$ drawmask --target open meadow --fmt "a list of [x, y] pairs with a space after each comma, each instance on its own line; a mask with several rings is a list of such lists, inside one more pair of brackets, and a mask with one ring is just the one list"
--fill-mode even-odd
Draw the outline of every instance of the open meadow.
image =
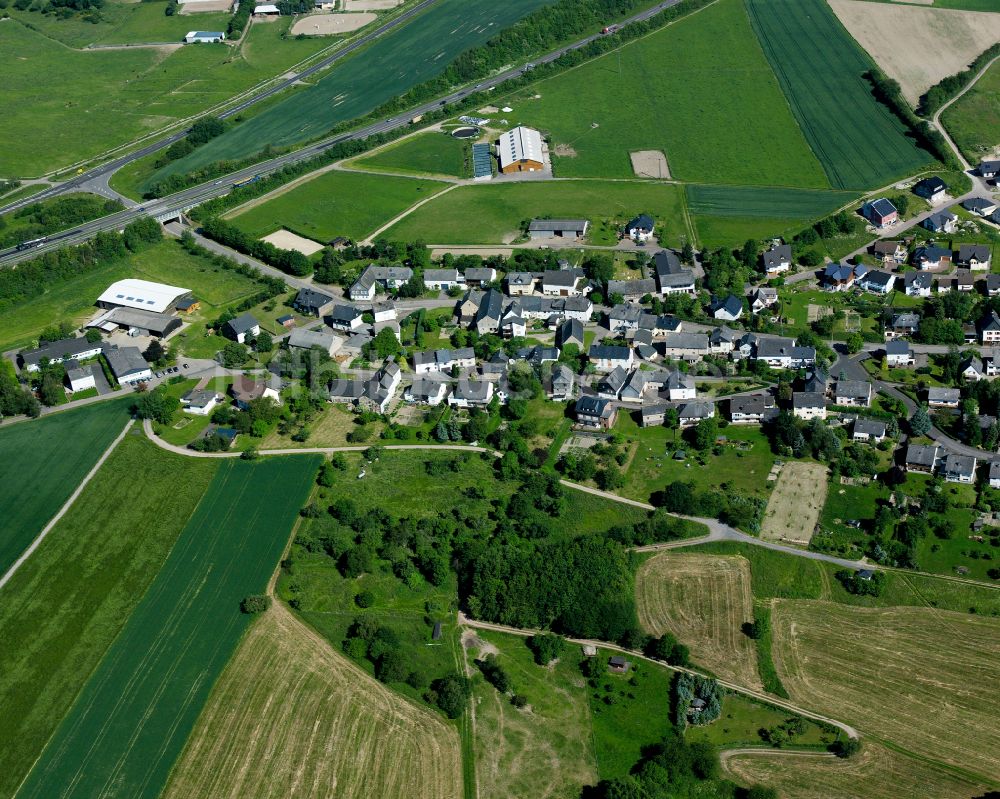
[[744, 623], [753, 621], [754, 614], [749, 561], [740, 557], [722, 557], [692, 553], [661, 553], [646, 561], [636, 573], [636, 602], [640, 623], [649, 634], [657, 636], [670, 632], [690, 648], [692, 661], [725, 679], [757, 690], [761, 689], [754, 643], [741, 629]]
[[[145, 440], [135, 428], [111, 455], [68, 512], [0, 593], [0, 714], [6, 721], [0, 725], [0, 796], [12, 796], [46, 744], [165, 561], [187, 519], [201, 499], [219, 461], [182, 457], [166, 452]], [[40, 423], [24, 423], [29, 428]]]
[[742, 0], [720, 1], [608, 54], [531, 86], [502, 101], [515, 109], [505, 116], [513, 124], [530, 124], [550, 135], [557, 150], [554, 167], [558, 176], [633, 177], [630, 150], [658, 150], [664, 152], [674, 178], [687, 181], [824, 188], [830, 184], [788, 108], [777, 81], [750, 27]]
[[950, 135], [968, 160], [974, 164], [983, 158], [994, 156], [1000, 149], [1000, 60], [991, 66], [983, 76], [969, 91], [943, 112], [941, 120]]
[[1000, 620], [927, 608], [850, 608], [832, 602], [775, 601], [772, 620], [776, 668], [792, 699], [816, 711], [829, 713], [919, 756], [963, 769], [967, 773], [988, 778], [997, 776], [1000, 759], [1000, 730], [995, 723], [1000, 701], [991, 689], [1000, 674]]
[[824, 0], [746, 0], [752, 25], [784, 91], [792, 112], [835, 188], [852, 189], [874, 188], [915, 172], [933, 159], [929, 153], [918, 148], [907, 136], [903, 125], [888, 108], [874, 100], [870, 86], [862, 76], [871, 66], [869, 59], [841, 25]]
[[457, 731], [434, 712], [403, 699], [358, 668], [300, 621], [282, 604], [278, 603], [254, 622], [212, 692], [168, 783], [162, 799], [239, 799], [251, 795], [258, 799], [280, 798], [323, 799], [335, 795], [340, 799], [408, 799], [459, 799], [462, 795], [461, 758]]
[[459, 178], [471, 176], [471, 149], [468, 144], [444, 132], [433, 131], [418, 134], [363, 156], [352, 162], [350, 166], [378, 171], [444, 175]]
[[808, 546], [825, 502], [827, 489], [827, 468], [821, 464], [798, 462], [786, 462], [782, 467], [775, 487], [768, 502], [761, 528], [761, 538], [769, 540], [780, 541], [800, 546]]
[[362, 116], [413, 87], [440, 74], [454, 58], [467, 49], [483, 43], [493, 35], [545, 4], [546, 0], [513, 0], [499, 4], [484, 0], [441, 0], [425, 12], [376, 40], [360, 52], [319, 77], [314, 85], [269, 107], [251, 119], [156, 173], [154, 181], [220, 160], [236, 159], [252, 155], [268, 144], [279, 147], [297, 144], [322, 135], [338, 124]]
[[0, 505], [4, 510], [0, 538], [0, 576], [10, 567], [71, 495], [105, 450], [122, 430], [129, 418], [128, 407], [131, 400], [124, 398], [62, 412], [41, 419], [0, 428]]
[[318, 457], [271, 458], [255, 463], [233, 459], [221, 462], [203, 498], [187, 522], [169, 556], [119, 634], [91, 674], [17, 795], [42, 799], [92, 796], [106, 793], [112, 786], [119, 796], [158, 797], [212, 687], [249, 624], [249, 617], [239, 611], [242, 598], [263, 590], [286, 545], [292, 525], [310, 487]]
[[415, 210], [386, 231], [386, 238], [407, 241], [419, 240], [443, 245], [508, 243], [520, 237], [523, 223], [535, 217], [571, 218], [582, 217], [590, 220], [589, 241], [596, 244], [613, 244], [617, 239], [617, 229], [634, 215], [644, 212], [651, 214], [657, 222], [657, 235], [663, 245], [676, 246], [692, 237], [685, 220], [682, 189], [675, 185], [645, 181], [573, 180], [569, 181], [514, 183], [493, 182], [489, 184], [461, 186]]
[[233, 223], [251, 236], [262, 237], [282, 228], [324, 244], [339, 235], [355, 239], [363, 238], [411, 206], [447, 188], [451, 185], [436, 181], [341, 171], [328, 171], [311, 180], [300, 184], [265, 201], [255, 201], [251, 207], [232, 218]]

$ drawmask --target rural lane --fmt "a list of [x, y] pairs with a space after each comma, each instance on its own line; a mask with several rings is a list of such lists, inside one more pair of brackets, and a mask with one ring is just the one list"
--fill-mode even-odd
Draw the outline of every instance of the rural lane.
[[[741, 694], [771, 705], [838, 728], [855, 741], [861, 737], [857, 729], [841, 721], [810, 711], [778, 697], [718, 678], [712, 675], [693, 668], [671, 665], [637, 651], [604, 641], [589, 639], [565, 638], [570, 643], [581, 646], [593, 646], [628, 655], [677, 672], [715, 679], [719, 684], [732, 692]], [[528, 637], [551, 632], [547, 630], [524, 629], [475, 620], [458, 611], [458, 626]]]
[[960, 162], [966, 170], [974, 169], [968, 162], [944, 126], [940, 122], [940, 117], [951, 105], [962, 97], [977, 83], [993, 64], [1000, 60], [1000, 56], [992, 59], [971, 79], [967, 85], [939, 108], [931, 120], [933, 126], [939, 131], [956, 155]]
[[114, 450], [128, 433], [135, 421], [130, 419], [126, 424], [121, 432], [101, 455], [97, 461], [63, 505], [27, 548], [0, 578], [0, 590], [9, 581], [28, 558], [32, 555], [48, 534], [63, 517]]

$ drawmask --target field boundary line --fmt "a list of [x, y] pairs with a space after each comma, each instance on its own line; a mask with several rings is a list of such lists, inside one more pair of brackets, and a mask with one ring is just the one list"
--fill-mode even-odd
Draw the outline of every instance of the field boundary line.
[[125, 437], [134, 424], [134, 419], [129, 419], [124, 428], [105, 450], [91, 469], [84, 477], [72, 494], [27, 548], [0, 578], [0, 590], [13, 577], [18, 570], [37, 549], [48, 534], [65, 515], [70, 508], [118, 445]]
[[414, 205], [406, 209], [395, 217], [372, 232], [362, 240], [361, 244], [370, 243], [375, 237], [384, 232], [411, 214], [416, 210], [424, 205], [457, 188], [464, 184], [458, 183], [452, 183], [445, 188], [429, 197], [423, 199]]

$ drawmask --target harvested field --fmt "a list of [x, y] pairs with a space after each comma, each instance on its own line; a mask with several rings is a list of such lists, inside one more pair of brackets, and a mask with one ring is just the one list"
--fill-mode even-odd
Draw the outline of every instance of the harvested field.
[[[670, 179], [671, 177], [667, 160], [663, 152], [658, 150], [642, 150], [629, 153], [634, 173], [637, 177], [645, 177], [663, 179]], [[563, 155], [558, 151], [556, 155]]]
[[829, 0], [831, 8], [850, 33], [889, 77], [898, 81], [905, 97], [914, 105], [926, 90], [944, 78], [964, 70], [979, 54], [1000, 40], [1000, 15], [985, 15], [980, 12], [928, 7], [924, 8], [853, 0]]
[[377, 14], [367, 12], [365, 13], [327, 13], [307, 15], [297, 20], [289, 32], [293, 35], [335, 35], [355, 31], [369, 24], [377, 19]]
[[920, 607], [864, 608], [819, 601], [775, 600], [772, 613], [773, 653], [778, 674], [793, 700], [819, 712], [827, 712], [867, 732], [930, 759], [956, 766], [970, 773], [995, 777], [1000, 771], [1000, 728], [995, 722], [1000, 709], [1000, 697], [992, 688], [1000, 677], [1000, 619]]
[[659, 635], [669, 631], [690, 648], [693, 660], [721, 677], [758, 690], [762, 688], [757, 668], [756, 650], [753, 641], [742, 632], [741, 625], [754, 618], [749, 561], [741, 557], [728, 557], [699, 554], [662, 553], [648, 560], [639, 569], [636, 576], [636, 601], [640, 624], [650, 634]]
[[354, 665], [278, 603], [254, 624], [215, 687], [165, 791], [163, 799], [221, 799], [242, 797], [316, 799], [335, 796], [339, 799], [418, 797], [422, 799], [457, 799], [462, 793], [461, 760], [457, 731], [437, 715], [400, 697]]
[[297, 251], [307, 256], [310, 256], [323, 249], [323, 245], [310, 239], [300, 236], [285, 229], [280, 229], [262, 238], [262, 240], [282, 249]]
[[825, 501], [827, 489], [827, 469], [824, 465], [791, 461], [783, 466], [775, 488], [768, 502], [760, 536], [765, 539], [781, 541], [802, 546], [808, 546]]
[[745, 784], [758, 784], [776, 788], [783, 799], [897, 799], [904, 796], [926, 799], [949, 799], [979, 795], [987, 786], [960, 777], [919, 759], [910, 757], [869, 741], [858, 756], [846, 760], [821, 756], [811, 753], [784, 752], [764, 749], [755, 752], [743, 751], [722, 757], [723, 770], [730, 777]]

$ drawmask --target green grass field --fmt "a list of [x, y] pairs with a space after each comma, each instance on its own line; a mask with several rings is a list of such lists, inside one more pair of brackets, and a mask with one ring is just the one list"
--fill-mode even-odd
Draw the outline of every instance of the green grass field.
[[970, 90], [943, 112], [941, 119], [948, 132], [968, 160], [974, 165], [989, 154], [1000, 142], [1000, 62], [996, 62]]
[[[254, 25], [245, 40], [238, 47], [218, 46], [182, 47], [171, 52], [161, 49], [139, 48], [79, 51], [13, 21], [0, 26], [0, 71], [5, 76], [4, 171], [18, 176], [37, 175], [83, 160], [179, 119], [194, 115], [262, 81], [275, 76], [329, 44], [320, 40], [281, 39], [291, 22], [289, 18], [270, 24]], [[161, 3], [133, 4], [137, 14], [147, 15], [146, 8], [158, 11], [163, 19]], [[184, 31], [201, 22], [198, 17], [173, 17]], [[51, 80], [38, 81], [39, 73], [53, 76]], [[33, 24], [39, 24], [40, 14], [30, 14]]]
[[613, 244], [617, 239], [617, 229], [633, 215], [643, 212], [651, 213], [657, 222], [657, 234], [663, 243], [675, 246], [690, 235], [686, 225], [682, 190], [678, 186], [647, 181], [624, 182], [592, 180], [537, 183], [502, 183], [462, 186], [417, 209], [386, 232], [387, 238], [406, 241], [420, 240], [436, 244], [499, 244], [508, 242], [520, 236], [522, 222], [537, 216], [560, 217], [584, 217], [590, 220], [589, 238], [592, 243]]
[[740, 0], [721, 1], [654, 33], [574, 69], [537, 84], [503, 101], [515, 109], [510, 122], [531, 124], [550, 134], [554, 144], [567, 154], [555, 157], [554, 169], [559, 176], [633, 177], [629, 152], [639, 150], [661, 150], [666, 156], [672, 177], [687, 181], [822, 187], [830, 184], [793, 118], [774, 75], [755, 38]]
[[401, 172], [407, 173], [444, 175], [462, 178], [471, 175], [471, 170], [466, 162], [472, 155], [468, 144], [449, 135], [439, 132], [427, 132], [404, 140], [356, 160], [353, 164], [358, 167], [378, 171]]
[[929, 153], [919, 149], [906, 137], [903, 125], [889, 110], [874, 99], [869, 85], [862, 76], [873, 64], [843, 27], [823, 0], [745, 0], [752, 24], [807, 140], [826, 171], [831, 184], [837, 188], [874, 188], [916, 171], [933, 159]]
[[447, 184], [435, 181], [349, 172], [329, 171], [235, 217], [232, 222], [250, 235], [262, 237], [284, 227], [302, 236], [325, 242], [341, 235], [356, 239], [363, 238], [414, 204], [446, 188]]
[[255, 464], [233, 459], [221, 463], [203, 498], [188, 521], [162, 569], [91, 676], [19, 792], [20, 797], [83, 797], [106, 793], [134, 797], [158, 797], [211, 688], [249, 624], [249, 617], [240, 613], [239, 604], [244, 596], [263, 590], [282, 553], [297, 511], [307, 495], [318, 457], [270, 458]]
[[6, 571], [66, 501], [106, 448], [121, 431], [128, 419], [129, 400], [111, 400], [0, 429], [0, 506], [5, 508], [3, 525], [0, 531], [0, 574]]
[[[794, 716], [786, 711], [757, 702], [738, 694], [726, 694], [722, 702], [722, 717], [710, 725], [687, 727], [686, 737], [688, 741], [705, 741], [721, 748], [731, 748], [745, 746], [763, 746], [760, 730], [777, 727]], [[806, 720], [805, 732], [794, 736], [786, 745], [798, 748], [814, 747], [825, 749], [826, 744], [836, 739], [836, 734], [826, 731], [814, 722]]]
[[201, 498], [219, 462], [177, 456], [159, 449], [135, 431], [117, 448], [71, 509], [0, 593], [0, 708], [5, 723], [0, 726], [0, 795], [10, 797], [42, 751], [79, 692], [160, 569], [183, 526]]
[[364, 115], [416, 85], [439, 75], [454, 58], [467, 49], [482, 43], [501, 30], [545, 4], [546, 0], [513, 0], [499, 4], [483, 0], [442, 0], [413, 20], [381, 37], [361, 52], [323, 75], [314, 86], [271, 107], [184, 158], [159, 171], [152, 179], [157, 180], [171, 174], [182, 173], [215, 161], [245, 157], [260, 151], [266, 143], [278, 147], [297, 144], [322, 135], [335, 125]]

